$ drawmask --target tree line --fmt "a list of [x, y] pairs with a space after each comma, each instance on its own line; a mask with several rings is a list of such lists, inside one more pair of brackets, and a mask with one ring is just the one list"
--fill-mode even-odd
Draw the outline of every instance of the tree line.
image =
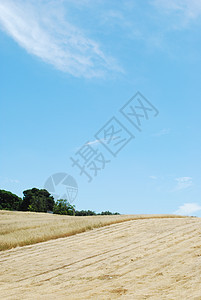
[[68, 215], [81, 216], [106, 215], [119, 215], [119, 213], [114, 213], [107, 211], [99, 213], [95, 213], [94, 211], [88, 210], [83, 210], [79, 211], [75, 209], [75, 205], [70, 204], [67, 200], [63, 199], [58, 199], [60, 200], [55, 201], [53, 197], [47, 190], [43, 189], [32, 188], [24, 191], [23, 194], [23, 198], [20, 197], [10, 192], [11, 191], [0, 190], [0, 210], [22, 211], [39, 212], [46, 212], [44, 213], [50, 212], [56, 214]]

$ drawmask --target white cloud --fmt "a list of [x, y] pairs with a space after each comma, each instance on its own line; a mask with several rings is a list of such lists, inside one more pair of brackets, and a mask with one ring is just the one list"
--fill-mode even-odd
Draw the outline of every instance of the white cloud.
[[170, 129], [164, 129], [160, 131], [159, 132], [152, 135], [152, 136], [157, 137], [163, 136], [164, 135], [168, 135], [170, 133]]
[[0, 178], [1, 184], [18, 184], [21, 182], [17, 179], [7, 178], [8, 177], [4, 178], [2, 177]]
[[164, 12], [168, 14], [175, 13], [177, 16], [177, 20], [179, 16], [183, 18], [183, 24], [179, 25], [183, 25], [194, 19], [198, 18], [201, 14], [201, 1], [197, 0], [154, 0], [152, 3], [162, 12]]
[[116, 136], [113, 136], [115, 137], [107, 138], [98, 139], [96, 140], [87, 142], [85, 145], [95, 145], [109, 141], [118, 139], [120, 137]]
[[85, 145], [93, 145], [98, 144], [105, 140], [106, 139], [99, 139], [101, 140], [96, 140], [87, 142]]
[[178, 208], [178, 210], [174, 212], [174, 214], [181, 215], [187, 215], [185, 216], [191, 215], [201, 210], [201, 206], [199, 204], [195, 203], [186, 203], [184, 204]]
[[177, 182], [177, 186], [176, 186], [175, 190], [182, 190], [192, 186], [193, 184], [192, 178], [190, 177], [180, 177], [175, 179]]
[[[94, 146], [99, 146], [99, 144], [110, 142], [111, 140], [115, 140], [119, 138], [118, 136], [113, 136], [115, 137], [108, 138], [104, 138], [91, 141], [88, 141], [88, 142], [83, 145], [85, 146], [89, 146], [87, 145], [94, 147], [92, 146], [96, 147]], [[76, 150], [78, 150], [82, 148], [83, 146], [81, 147], [76, 147]]]
[[154, 180], [158, 179], [157, 178], [157, 177], [153, 175], [152, 175], [148, 177], [151, 179]]
[[114, 59], [105, 55], [96, 42], [89, 38], [78, 28], [66, 20], [64, 13], [63, 1], [51, 1], [31, 0], [28, 2], [20, 0], [0, 0], [0, 24], [3, 30], [9, 35], [22, 47], [29, 53], [35, 55], [45, 62], [50, 64], [61, 71], [69, 73], [74, 76], [82, 76], [87, 78], [104, 76], [107, 71], [122, 71], [117, 65]]

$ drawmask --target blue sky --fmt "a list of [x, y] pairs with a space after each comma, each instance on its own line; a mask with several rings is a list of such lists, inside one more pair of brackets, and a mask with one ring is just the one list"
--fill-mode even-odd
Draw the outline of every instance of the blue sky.
[[[0, 0], [0, 81], [1, 112], [0, 183], [1, 189], [9, 190], [21, 197], [23, 190], [34, 187], [43, 188], [46, 181], [53, 174], [64, 172], [74, 177], [79, 187], [79, 193], [74, 203], [77, 209], [90, 209], [96, 211], [110, 210], [122, 213], [177, 213], [201, 216], [201, 154], [201, 120], [200, 116], [201, 104], [201, 38], [200, 34], [201, 22], [201, 2], [194, 0], [153, 0], [147, 1], [127, 0], [123, 1], [87, 0], [48, 0], [42, 1]], [[135, 137], [114, 158], [103, 146], [104, 140], [94, 136], [113, 116]], [[120, 113], [120, 109], [139, 90], [154, 106], [160, 112], [155, 118], [152, 113], [147, 121], [142, 117], [142, 131], [140, 132]], [[88, 145], [111, 160], [97, 174], [89, 184], [86, 175], [81, 176], [78, 167], [72, 167], [71, 157], [78, 157], [77, 151]], [[118, 133], [112, 137], [112, 144], [118, 139]]]

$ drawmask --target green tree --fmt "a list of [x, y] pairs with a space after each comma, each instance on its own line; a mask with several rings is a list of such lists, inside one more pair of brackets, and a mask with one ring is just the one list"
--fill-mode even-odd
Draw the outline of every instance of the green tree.
[[8, 191], [2, 190], [0, 190], [0, 209], [5, 210], [3, 209], [12, 210], [19, 210], [22, 202], [22, 199], [16, 195]]
[[75, 206], [70, 204], [67, 200], [63, 199], [59, 199], [55, 204], [53, 209], [53, 213], [55, 214], [68, 215], [75, 215]]
[[47, 190], [43, 189], [32, 188], [23, 192], [24, 195], [22, 203], [20, 208], [22, 209], [20, 210], [26, 211], [43, 212], [52, 211], [55, 203], [54, 200], [54, 199], [51, 195]]
[[77, 216], [92, 216], [97, 214], [93, 211], [89, 210], [85, 210], [77, 211], [76, 209], [75, 214]]
[[98, 214], [99, 215], [121, 215], [117, 212], [113, 213], [109, 211], [104, 211]]

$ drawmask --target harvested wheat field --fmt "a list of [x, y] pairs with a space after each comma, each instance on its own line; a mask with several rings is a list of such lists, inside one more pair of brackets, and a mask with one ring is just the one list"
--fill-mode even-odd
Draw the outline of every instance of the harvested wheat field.
[[[18, 212], [4, 211], [0, 210], [0, 251], [10, 249], [19, 246], [24, 246], [46, 241], [53, 239], [70, 236], [79, 233], [96, 228], [111, 224], [118, 223], [133, 219], [144, 218], [149, 218], [149, 216], [143, 215], [115, 215], [95, 216], [85, 217], [75, 216], [77, 217], [69, 216], [56, 215], [44, 213], [22, 212]], [[170, 217], [172, 218], [174, 216], [168, 215], [155, 215], [154, 218]]]
[[135, 219], [102, 227], [67, 237], [51, 240], [44, 242], [0, 252], [0, 299], [135, 299], [201, 299], [201, 219], [192, 217], [182, 218], [163, 216], [158, 217], [154, 216], [135, 216]]

